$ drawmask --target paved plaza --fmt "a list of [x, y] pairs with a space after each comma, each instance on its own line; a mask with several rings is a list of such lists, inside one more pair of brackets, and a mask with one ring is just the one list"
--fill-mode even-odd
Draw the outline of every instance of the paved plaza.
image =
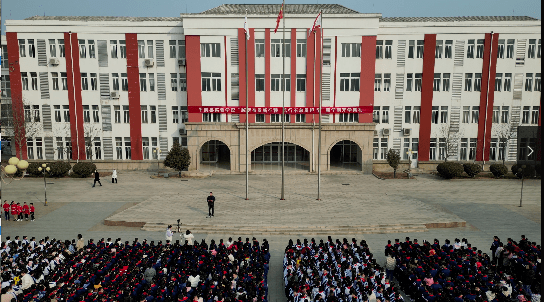
[[[175, 224], [177, 219], [182, 219], [182, 229], [192, 229], [198, 240], [226, 239], [230, 236], [266, 238], [271, 243], [270, 302], [284, 301], [282, 279], [282, 262], [284, 249], [289, 239], [304, 238], [326, 239], [328, 233], [335, 238], [354, 238], [367, 241], [378, 259], [384, 260], [383, 248], [387, 241], [408, 236], [422, 240], [466, 238], [475, 246], [487, 253], [494, 234], [504, 239], [511, 237], [517, 240], [523, 234], [541, 244], [541, 183], [538, 179], [525, 181], [523, 207], [519, 208], [521, 180], [461, 180], [445, 181], [430, 175], [419, 175], [416, 180], [380, 180], [370, 175], [327, 175], [322, 178], [322, 201], [317, 201], [317, 177], [313, 175], [288, 175], [286, 179], [286, 201], [280, 201], [281, 175], [250, 175], [250, 201], [245, 201], [245, 175], [216, 175], [201, 179], [153, 179], [146, 172], [120, 172], [118, 184], [112, 184], [104, 178], [102, 187], [91, 188], [93, 179], [48, 179], [48, 207], [43, 206], [43, 180], [28, 178], [3, 186], [2, 200], [35, 202], [37, 214], [36, 222], [22, 222], [2, 221], [2, 237], [19, 235], [40, 238], [74, 239], [79, 232], [87, 239], [109, 238], [164, 240], [164, 224]], [[208, 220], [206, 198], [211, 190], [217, 198], [216, 217]], [[105, 225], [105, 221], [118, 226]]]

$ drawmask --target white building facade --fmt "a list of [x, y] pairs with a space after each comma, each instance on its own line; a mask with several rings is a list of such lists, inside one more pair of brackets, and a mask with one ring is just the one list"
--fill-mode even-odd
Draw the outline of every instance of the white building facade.
[[[517, 127], [521, 125], [540, 126], [541, 92], [541, 21], [526, 17], [405, 18], [382, 18], [380, 14], [362, 14], [338, 5], [286, 5], [286, 32], [274, 30], [280, 5], [224, 5], [202, 13], [182, 15], [178, 18], [55, 17], [34, 17], [19, 21], [7, 20], [6, 43], [2, 43], [2, 125], [12, 125], [11, 143], [19, 156], [33, 160], [93, 160], [98, 163], [123, 164], [128, 168], [142, 168], [164, 158], [171, 145], [178, 142], [189, 149], [193, 160], [190, 169], [225, 169], [237, 172], [245, 171], [245, 149], [251, 152], [251, 170], [267, 169], [281, 162], [281, 106], [286, 106], [286, 160], [293, 169], [316, 171], [319, 155], [323, 171], [352, 167], [370, 174], [374, 165], [384, 163], [388, 149], [398, 149], [406, 162], [410, 159], [415, 168], [447, 159], [472, 162], [517, 161], [518, 157]], [[322, 152], [318, 154], [318, 106], [322, 98]], [[323, 14], [323, 28], [313, 33], [308, 31], [321, 10]], [[250, 108], [250, 133], [245, 132], [245, 105]], [[250, 33], [247, 42], [243, 27], [247, 8]], [[10, 136], [9, 126], [4, 135]]]

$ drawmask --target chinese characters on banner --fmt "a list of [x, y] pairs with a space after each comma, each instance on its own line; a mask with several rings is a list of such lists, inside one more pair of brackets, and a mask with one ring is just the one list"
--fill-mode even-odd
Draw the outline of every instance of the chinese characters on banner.
[[[246, 107], [242, 106], [188, 106], [188, 113], [214, 113], [237, 114], [246, 114]], [[373, 113], [373, 106], [358, 106], [356, 107], [322, 107], [322, 114], [330, 114], [353, 113], [362, 114], [369, 113]], [[285, 107], [285, 114], [319, 114], [319, 107]], [[248, 107], [249, 114], [282, 114], [282, 107]]]

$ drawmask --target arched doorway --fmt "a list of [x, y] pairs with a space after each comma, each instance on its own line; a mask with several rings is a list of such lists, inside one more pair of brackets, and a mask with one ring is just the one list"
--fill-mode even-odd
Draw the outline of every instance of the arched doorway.
[[[281, 148], [282, 144], [281, 142], [274, 142], [259, 147], [252, 151], [251, 156], [252, 166], [252, 170], [256, 171], [263, 170], [281, 170], [282, 158]], [[285, 142], [285, 167], [289, 170], [310, 170], [310, 152], [302, 147], [295, 144]]]
[[230, 170], [230, 150], [228, 146], [224, 143], [218, 140], [212, 140], [207, 142], [201, 147], [200, 154], [200, 170]]
[[361, 171], [362, 167], [362, 151], [360, 147], [355, 142], [348, 140], [344, 140], [339, 142], [332, 147], [330, 151], [330, 170], [354, 170]]

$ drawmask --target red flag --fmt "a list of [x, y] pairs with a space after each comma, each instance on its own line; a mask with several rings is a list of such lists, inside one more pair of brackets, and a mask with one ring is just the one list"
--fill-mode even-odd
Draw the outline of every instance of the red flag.
[[282, 4], [279, 14], [277, 18], [277, 23], [274, 33], [277, 33], [278, 27], [279, 29], [280, 20], [283, 19], [283, 13], [284, 5]]
[[321, 28], [322, 24], [322, 16], [320, 12], [319, 14], [315, 20], [312, 28], [309, 34], [310, 35], [315, 32], [319, 28]]

